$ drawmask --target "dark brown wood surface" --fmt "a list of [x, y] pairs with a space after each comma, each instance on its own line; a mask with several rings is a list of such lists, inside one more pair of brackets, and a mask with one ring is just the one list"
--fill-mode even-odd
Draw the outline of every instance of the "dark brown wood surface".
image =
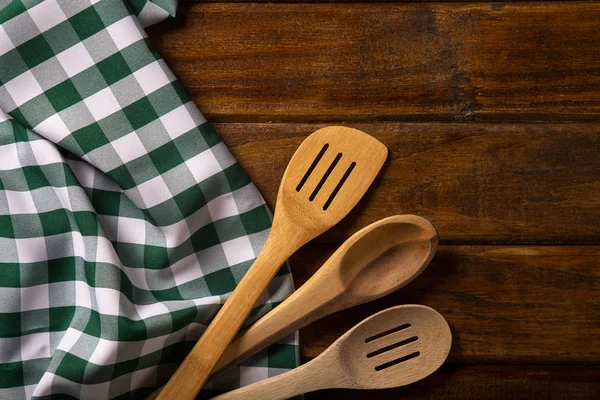
[[594, 3], [461, 4], [199, 4], [182, 9], [181, 18], [158, 27], [163, 33], [154, 36], [163, 55], [212, 122], [243, 121], [365, 121], [382, 120], [423, 121], [468, 121], [595, 120], [600, 112], [600, 43], [597, 26], [600, 15], [600, 8]]
[[[346, 331], [365, 318], [378, 311], [399, 304], [425, 304], [439, 311], [448, 321], [453, 332], [453, 344], [448, 362], [476, 364], [511, 363], [565, 363], [572, 364], [587, 363], [600, 364], [600, 295], [600, 268], [592, 268], [600, 258], [600, 246], [517, 246], [441, 245], [429, 267], [416, 279], [406, 287], [382, 299], [334, 315], [315, 323], [301, 331], [301, 336], [309, 346], [302, 347], [302, 355], [307, 359], [315, 357]], [[337, 246], [311, 246], [301, 251], [290, 260], [297, 284], [302, 284], [334, 250]]]
[[[531, 244], [596, 244], [600, 238], [600, 124], [590, 123], [519, 124], [401, 123], [348, 124], [372, 134], [388, 146], [390, 153], [388, 160], [371, 191], [352, 213], [334, 229], [316, 239], [315, 243], [339, 243], [361, 227], [390, 215], [402, 213], [414, 213], [429, 219], [438, 230], [442, 243], [473, 244], [508, 243]], [[326, 124], [236, 124], [215, 124], [217, 131], [248, 172], [270, 205], [274, 205], [279, 181], [292, 154], [306, 136]]]
[[355, 323], [382, 309], [402, 303], [426, 304], [440, 311], [452, 326], [454, 342], [447, 364], [429, 378], [408, 387], [385, 391], [325, 391], [305, 396], [309, 399], [600, 399], [600, 2], [468, 3], [375, 2], [358, 0], [343, 3], [307, 1], [302, 4], [251, 4], [209, 1], [181, 5], [177, 18], [148, 30], [163, 56], [272, 206], [288, 159], [305, 136], [324, 125], [341, 124], [356, 127], [374, 135], [390, 148], [390, 158], [369, 194], [341, 224], [309, 244], [290, 260], [297, 286], [307, 280], [345, 238], [367, 224], [392, 214], [411, 213], [427, 217], [439, 232], [441, 245], [432, 263], [418, 279], [389, 297], [331, 316], [301, 330], [302, 360], [312, 359]]
[[596, 366], [513, 366], [495, 365], [491, 366], [453, 365], [445, 365], [438, 371], [422, 381], [406, 387], [395, 389], [376, 391], [328, 390], [305, 396], [306, 400], [376, 400], [380, 399], [407, 400], [471, 399], [484, 400], [534, 400], [556, 399], [565, 400], [592, 400], [598, 398], [600, 383], [600, 368]]

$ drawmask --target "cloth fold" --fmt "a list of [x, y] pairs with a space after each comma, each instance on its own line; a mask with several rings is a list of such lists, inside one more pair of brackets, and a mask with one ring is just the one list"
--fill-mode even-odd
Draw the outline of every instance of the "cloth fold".
[[[142, 27], [175, 14], [176, 0], [124, 1], [16, 0], [0, 9], [0, 284], [0, 398], [43, 398], [47, 397], [98, 398], [142, 397], [167, 380], [264, 246], [272, 217], [260, 194], [148, 40]], [[297, 366], [297, 338], [292, 335], [210, 382], [207, 389], [226, 390], [257, 381]], [[293, 292], [293, 283], [286, 264], [264, 294], [249, 320], [255, 320]]]
[[141, 25], [144, 27], [157, 23], [169, 17], [175, 17], [178, 0], [127, 0], [133, 11], [137, 17]]

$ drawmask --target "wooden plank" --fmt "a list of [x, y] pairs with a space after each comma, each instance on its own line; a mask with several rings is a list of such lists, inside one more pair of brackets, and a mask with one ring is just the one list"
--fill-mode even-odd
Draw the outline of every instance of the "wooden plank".
[[[438, 123], [349, 124], [371, 134], [388, 146], [390, 154], [387, 164], [372, 188], [351, 214], [337, 226], [317, 239], [317, 243], [338, 243], [363, 226], [390, 215], [407, 213], [418, 214], [430, 220], [438, 230], [442, 243], [572, 243], [600, 243], [600, 156], [600, 124], [460, 124]], [[325, 124], [217, 124], [215, 128], [259, 188], [270, 205], [274, 206], [280, 179], [291, 156], [304, 137]]]
[[502, 4], [481, 3], [463, 4], [196, 4], [182, 7], [176, 19], [151, 28], [150, 33], [164, 57], [211, 121], [227, 122], [242, 121], [355, 121], [396, 120], [407, 121], [440, 120], [448, 121], [597, 120], [600, 114], [600, 3], [548, 3]]
[[[417, 278], [404, 288], [382, 299], [332, 315], [301, 330], [302, 355], [305, 360], [315, 357], [352, 326], [376, 312], [400, 304], [425, 304], [439, 311], [449, 321], [453, 334], [453, 343], [448, 362], [453, 363], [516, 363], [533, 364], [544, 363], [567, 364], [600, 363], [600, 246], [440, 246], [430, 266]], [[298, 286], [308, 279], [334, 250], [335, 246], [308, 246], [291, 259], [292, 271]]]
[[[432, 2], [436, 3], [457, 2], [464, 2], [464, 0], [298, 0], [293, 3], [427, 3]], [[290, 3], [290, 0], [179, 0], [179, 4], [192, 3], [275, 3]], [[487, 3], [496, 7], [500, 7], [507, 3], [513, 3], [526, 2], [530, 3], [534, 2], [544, 2], [544, 0], [513, 0], [506, 2], [483, 0], [473, 0], [469, 3]], [[559, 0], [565, 2], [579, 1], [581, 0]]]
[[369, 399], [436, 400], [440, 399], [449, 400], [479, 399], [494, 400], [529, 400], [534, 399], [557, 400], [587, 400], [600, 398], [600, 367], [596, 366], [583, 367], [571, 366], [444, 366], [434, 374], [424, 380], [405, 387], [387, 390], [372, 391], [331, 390], [317, 392], [305, 395], [305, 400], [320, 400], [341, 399], [348, 400]]

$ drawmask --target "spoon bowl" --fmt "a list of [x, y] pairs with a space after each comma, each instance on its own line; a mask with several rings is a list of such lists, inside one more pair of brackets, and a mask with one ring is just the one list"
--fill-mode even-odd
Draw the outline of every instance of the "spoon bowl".
[[437, 247], [437, 234], [434, 227], [424, 218], [413, 215], [399, 215], [383, 219], [370, 225], [353, 236], [357, 238], [341, 257], [339, 269], [341, 283], [346, 289], [348, 300], [352, 299], [360, 304], [382, 297], [408, 284], [423, 271], [430, 262]]
[[447, 358], [451, 345], [451, 331], [445, 319], [436, 311], [426, 306], [414, 305], [408, 305], [389, 308], [368, 318], [356, 326], [335, 342], [339, 344], [338, 352], [344, 354], [344, 361], [355, 389], [381, 389], [402, 386], [421, 380], [438, 369]]

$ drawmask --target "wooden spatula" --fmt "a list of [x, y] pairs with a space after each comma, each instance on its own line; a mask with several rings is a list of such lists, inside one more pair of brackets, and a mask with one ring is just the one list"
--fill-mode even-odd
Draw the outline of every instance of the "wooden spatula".
[[417, 305], [403, 305], [384, 310], [364, 320], [347, 332], [316, 358], [308, 363], [288, 372], [216, 397], [212, 400], [245, 400], [250, 399], [271, 400], [286, 399], [296, 395], [322, 389], [335, 388], [362, 389], [381, 389], [403, 386], [425, 378], [439, 368], [447, 358], [451, 345], [451, 334], [448, 324], [440, 314], [429, 307]]
[[282, 264], [301, 246], [339, 222], [358, 202], [379, 172], [387, 156], [387, 149], [381, 142], [359, 130], [343, 127], [326, 127], [315, 132], [305, 139], [293, 156], [285, 172], [279, 189], [272, 229], [263, 249], [254, 263], [194, 347], [158, 396], [159, 400], [174, 399], [181, 400], [194, 398], [201, 389], [214, 366], [243, 323], [258, 299]]

